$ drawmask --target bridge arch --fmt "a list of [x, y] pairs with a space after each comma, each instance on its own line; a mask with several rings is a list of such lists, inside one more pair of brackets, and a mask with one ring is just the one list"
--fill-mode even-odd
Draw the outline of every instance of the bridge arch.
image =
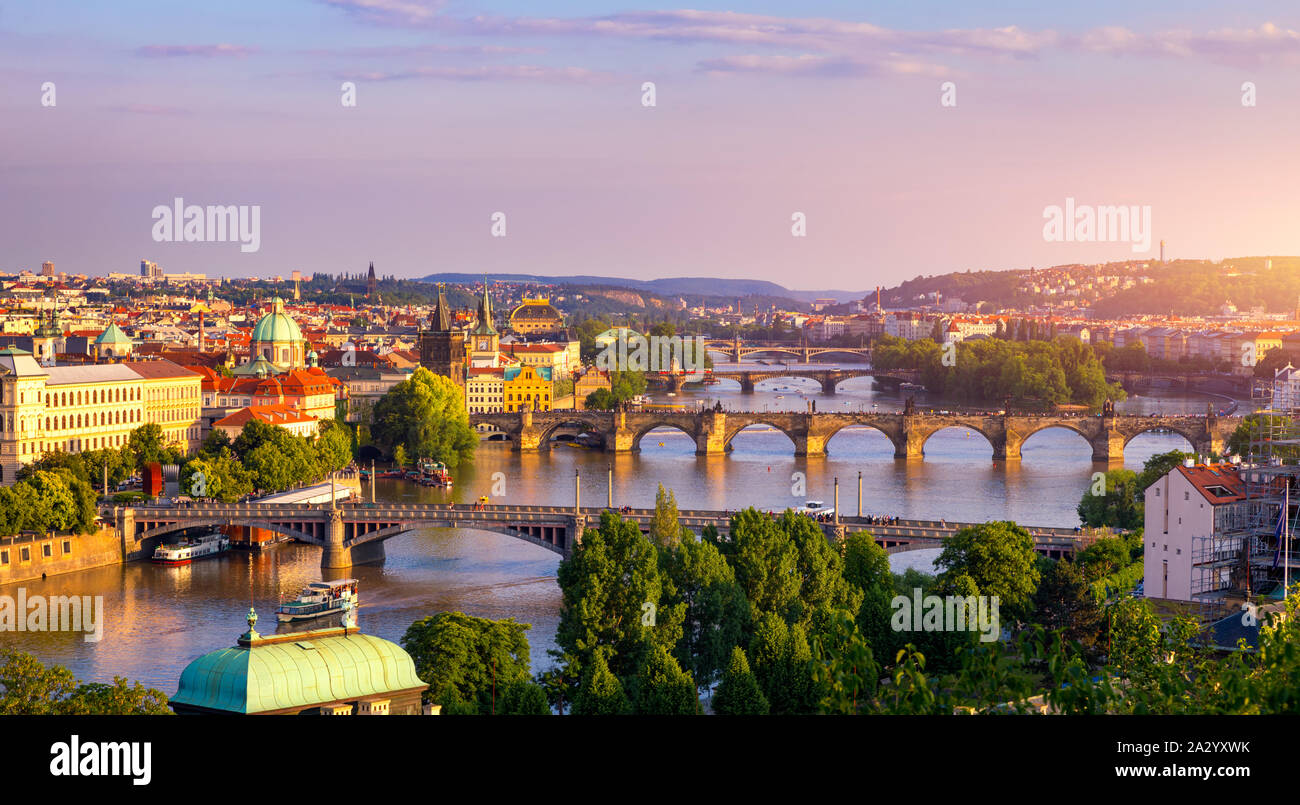
[[1189, 434], [1183, 428], [1175, 426], [1153, 424], [1146, 427], [1140, 427], [1123, 433], [1123, 444], [1126, 448], [1133, 439], [1148, 433], [1155, 433], [1159, 434], [1165, 431], [1181, 436], [1187, 443], [1191, 452], [1195, 452], [1198, 448], [1198, 444], [1204, 439], [1204, 434]]
[[766, 419], [751, 419], [733, 428], [729, 426], [723, 440], [723, 449], [731, 452], [733, 440], [747, 429], [758, 426], [768, 426], [782, 433], [790, 440], [791, 444], [797, 448], [799, 444], [795, 434], [775, 421]]
[[136, 539], [141, 540], [163, 536], [194, 528], [207, 527], [239, 526], [256, 528], [274, 532], [306, 543], [318, 545], [322, 544], [319, 538], [313, 535], [267, 521], [250, 518], [225, 519], [219, 518], [207, 518], [205, 519], [185, 520], [158, 525], [137, 534]]
[[974, 422], [960, 421], [945, 423], [925, 432], [920, 441], [922, 451], [934, 435], [942, 431], [954, 429], [972, 431], [983, 437], [991, 452], [996, 454], [999, 441]]
[[573, 416], [562, 417], [548, 423], [540, 428], [538, 436], [540, 444], [549, 444], [554, 432], [563, 427], [577, 425], [581, 426], [583, 430], [593, 431], [600, 435], [603, 441], [605, 435], [603, 425], [605, 424], [592, 415], [584, 415], [580, 412], [575, 412]]
[[536, 530], [543, 528], [562, 530], [558, 525], [535, 526], [527, 530], [489, 522], [440, 522], [435, 520], [402, 521], [382, 529], [367, 532], [347, 542], [345, 547], [351, 548], [377, 542], [382, 542], [422, 528], [449, 528], [487, 532], [519, 540], [545, 548], [562, 556], [566, 553], [563, 538], [548, 540], [542, 537], [528, 533], [528, 530]]
[[696, 444], [698, 434], [689, 429], [679, 422], [675, 422], [667, 419], [654, 419], [647, 423], [643, 423], [635, 430], [631, 442], [631, 450], [640, 452], [642, 439], [652, 431], [659, 428], [666, 428], [683, 433]]
[[850, 421], [835, 426], [828, 430], [824, 438], [825, 449], [829, 454], [831, 440], [846, 430], [877, 432], [884, 437], [887, 443], [891, 445], [896, 455], [899, 447], [896, 437], [883, 427], [875, 422], [867, 421], [854, 422]]

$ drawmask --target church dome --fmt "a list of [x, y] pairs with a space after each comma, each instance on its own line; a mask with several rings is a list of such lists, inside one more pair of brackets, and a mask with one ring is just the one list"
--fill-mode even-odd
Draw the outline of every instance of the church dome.
[[285, 311], [283, 300], [277, 297], [272, 302], [272, 310], [259, 320], [252, 333], [251, 340], [255, 342], [286, 342], [297, 343], [303, 340], [302, 332], [297, 324]]

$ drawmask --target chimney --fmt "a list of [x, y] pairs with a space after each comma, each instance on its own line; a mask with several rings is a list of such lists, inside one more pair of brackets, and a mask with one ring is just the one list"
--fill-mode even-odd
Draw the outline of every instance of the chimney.
[[1184, 467], [1191, 468], [1195, 466], [1195, 459], [1189, 456], [1184, 459]]

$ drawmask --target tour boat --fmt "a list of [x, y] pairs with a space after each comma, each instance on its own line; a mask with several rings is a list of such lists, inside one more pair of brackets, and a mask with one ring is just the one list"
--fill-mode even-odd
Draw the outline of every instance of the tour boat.
[[186, 539], [171, 545], [161, 544], [156, 547], [152, 561], [167, 565], [186, 565], [195, 560], [219, 555], [229, 549], [230, 539], [221, 532], [214, 531], [194, 539]]
[[281, 604], [277, 610], [278, 621], [286, 623], [298, 620], [312, 619], [352, 610], [357, 605], [357, 579], [341, 579], [333, 581], [320, 581], [311, 583], [305, 587], [299, 597], [289, 602]]
[[419, 463], [420, 480], [423, 484], [431, 486], [452, 487], [453, 479], [443, 462], [438, 462], [427, 459], [421, 459]]

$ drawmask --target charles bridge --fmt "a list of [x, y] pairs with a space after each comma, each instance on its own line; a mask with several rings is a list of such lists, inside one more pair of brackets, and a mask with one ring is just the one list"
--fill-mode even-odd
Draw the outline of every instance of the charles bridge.
[[1019, 460], [1023, 443], [1032, 435], [1047, 428], [1063, 428], [1079, 434], [1091, 447], [1094, 462], [1122, 463], [1127, 442], [1146, 431], [1168, 431], [1183, 436], [1196, 454], [1222, 453], [1227, 440], [1242, 420], [1229, 416], [1043, 415], [943, 413], [808, 412], [650, 411], [562, 411], [470, 414], [471, 425], [484, 425], [505, 435], [520, 452], [545, 449], [558, 429], [575, 427], [596, 437], [606, 452], [636, 452], [646, 434], [657, 428], [672, 428], [686, 433], [695, 443], [697, 455], [719, 455], [728, 452], [736, 435], [750, 426], [768, 426], [784, 433], [793, 443], [796, 456], [825, 456], [827, 442], [843, 428], [864, 427], [880, 431], [893, 442], [895, 459], [921, 459], [926, 441], [937, 431], [951, 427], [968, 428], [984, 436], [992, 447], [994, 461]]

